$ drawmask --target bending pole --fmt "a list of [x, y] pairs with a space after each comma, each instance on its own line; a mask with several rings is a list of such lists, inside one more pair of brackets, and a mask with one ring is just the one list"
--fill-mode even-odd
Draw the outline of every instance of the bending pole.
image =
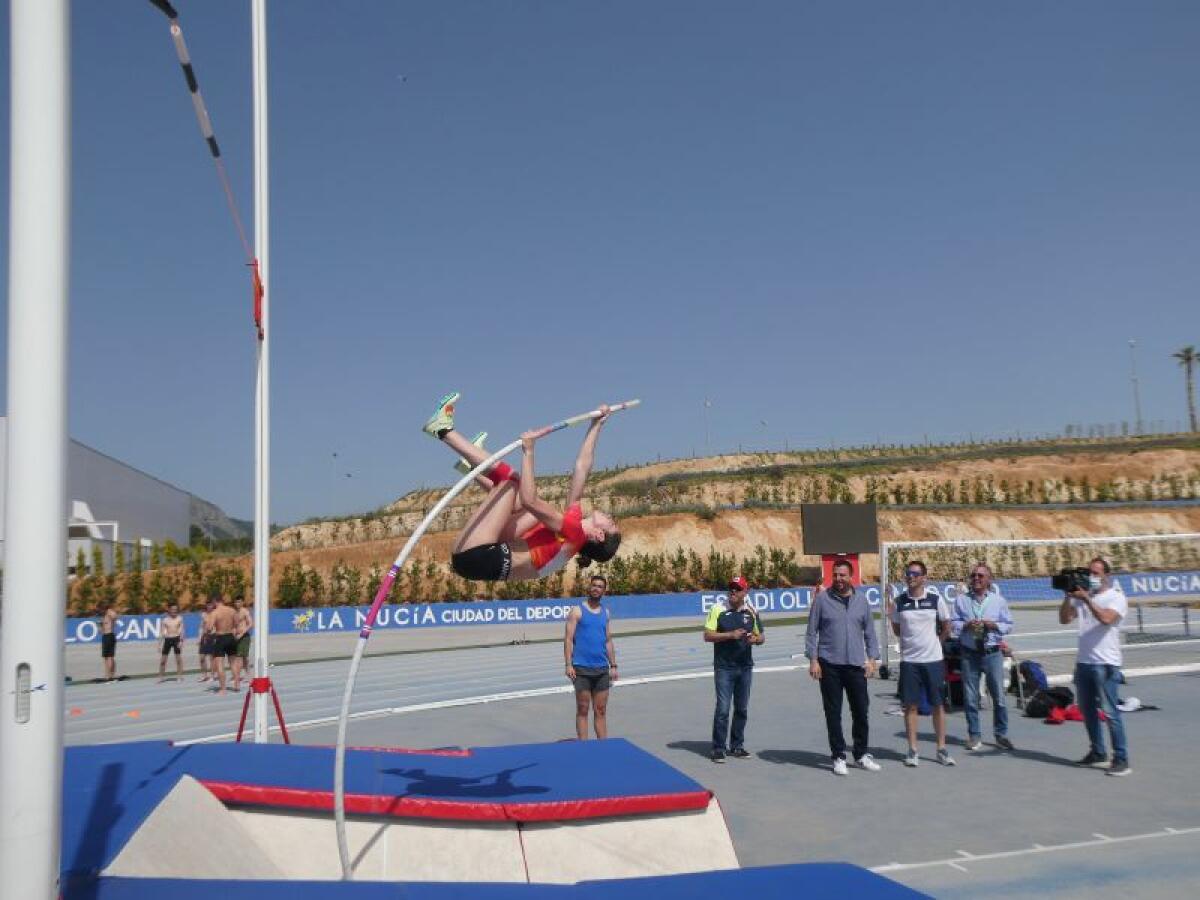
[[[339, 717], [334, 772], [334, 805], [337, 841], [344, 880], [352, 880], [353, 875], [345, 827], [345, 796], [344, 769], [348, 718], [358, 669], [374, 624], [395, 580], [399, 575], [411, 552], [430, 525], [448, 504], [471, 483], [476, 476], [489, 469], [502, 458], [522, 446], [519, 438], [492, 454], [460, 479], [442, 499], [433, 507], [407, 541], [382, 581], [362, 626], [352, 659]], [[540, 437], [598, 417], [602, 414], [597, 409], [561, 421], [537, 430]], [[635, 399], [610, 406], [612, 412], [638, 406], [641, 400]]]

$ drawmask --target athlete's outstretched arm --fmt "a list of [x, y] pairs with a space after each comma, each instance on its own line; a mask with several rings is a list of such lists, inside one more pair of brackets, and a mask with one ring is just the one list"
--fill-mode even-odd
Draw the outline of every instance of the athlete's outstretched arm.
[[538, 497], [534, 469], [534, 445], [539, 436], [539, 432], [531, 431], [522, 435], [523, 456], [522, 469], [518, 495], [521, 505], [540, 522], [555, 532], [562, 530], [563, 513], [550, 504]]
[[599, 408], [601, 415], [592, 421], [584, 440], [576, 460], [566, 502], [567, 507], [580, 501], [583, 495], [585, 485], [594, 463], [595, 447], [600, 430], [610, 415], [609, 407], [602, 404]]

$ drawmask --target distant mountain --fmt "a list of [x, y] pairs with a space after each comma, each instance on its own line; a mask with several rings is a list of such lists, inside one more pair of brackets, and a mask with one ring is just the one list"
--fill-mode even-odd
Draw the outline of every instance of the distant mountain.
[[240, 538], [249, 538], [253, 536], [253, 522], [229, 517], [216, 505], [192, 495], [190, 505], [190, 513], [191, 525], [199, 529], [207, 537], [217, 540]]

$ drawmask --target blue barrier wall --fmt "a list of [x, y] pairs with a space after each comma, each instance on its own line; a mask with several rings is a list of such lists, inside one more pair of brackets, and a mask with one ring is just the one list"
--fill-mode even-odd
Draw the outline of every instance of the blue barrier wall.
[[[570, 609], [581, 599], [559, 599], [384, 605], [375, 626], [375, 630], [533, 624], [564, 621]], [[614, 619], [644, 619], [688, 617], [702, 618], [713, 603], [726, 600], [724, 591], [671, 594], [609, 596], [603, 601]], [[320, 607], [309, 609], [275, 609], [270, 612], [271, 635], [359, 631], [369, 606], [352, 607]], [[1128, 597], [1162, 598], [1200, 593], [1200, 571], [1168, 573], [1123, 574], [1116, 577]], [[748, 601], [761, 613], [786, 615], [807, 613], [811, 599], [811, 587], [751, 590]], [[997, 585], [1011, 603], [1030, 602], [1056, 598], [1047, 578], [998, 580]], [[155, 615], [121, 616], [116, 626], [118, 641], [158, 640], [159, 616]], [[65, 631], [67, 644], [99, 642], [99, 619], [67, 618]], [[200, 615], [190, 612], [183, 615], [186, 637], [194, 639], [198, 634]], [[931, 585], [950, 600], [960, 588], [955, 583], [934, 581]], [[879, 585], [865, 585], [861, 588], [874, 608], [880, 605]]]

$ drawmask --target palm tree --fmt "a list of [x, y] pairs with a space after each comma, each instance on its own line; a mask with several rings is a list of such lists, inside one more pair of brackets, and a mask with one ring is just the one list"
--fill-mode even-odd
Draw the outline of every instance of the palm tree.
[[1188, 410], [1191, 432], [1198, 431], [1197, 422], [1193, 374], [1196, 364], [1200, 362], [1200, 355], [1192, 345], [1188, 345], [1172, 355], [1184, 367], [1186, 384]]

